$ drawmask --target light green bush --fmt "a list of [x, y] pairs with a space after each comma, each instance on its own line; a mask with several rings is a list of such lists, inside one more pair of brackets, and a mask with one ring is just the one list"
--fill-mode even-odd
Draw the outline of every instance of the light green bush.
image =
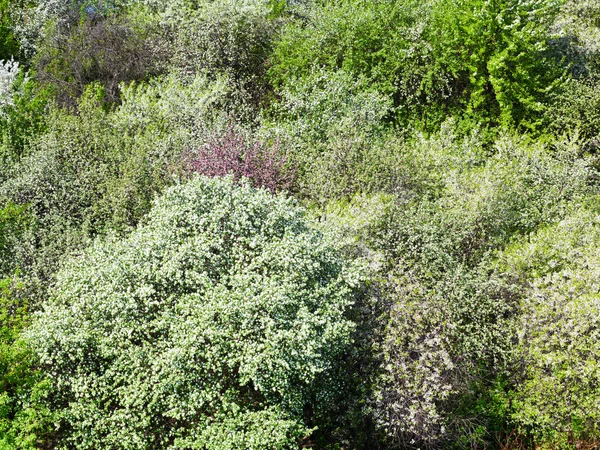
[[23, 205], [18, 206], [8, 202], [0, 211], [0, 276], [5, 277], [14, 272], [17, 268], [11, 260], [10, 250], [12, 241], [20, 238], [22, 234], [26, 229], [30, 221], [27, 212], [27, 208]]
[[[420, 85], [423, 71], [427, 70], [429, 57], [424, 36], [430, 5], [412, 1], [401, 2], [381, 1], [369, 2], [360, 0], [333, 2], [325, 4], [315, 3], [307, 12], [307, 16], [292, 22], [286, 26], [274, 50], [269, 74], [273, 83], [280, 88], [302, 84], [305, 78], [310, 78], [313, 70], [323, 69], [327, 72], [333, 73], [340, 70], [354, 78], [365, 77], [363, 88], [371, 86], [377, 91], [393, 98], [397, 106], [401, 107], [399, 114], [410, 114], [420, 98]], [[441, 79], [440, 90], [444, 89], [445, 83]]]
[[47, 282], [52, 279], [61, 259], [70, 252], [84, 247], [89, 239], [110, 229], [122, 231], [135, 224], [147, 213], [154, 196], [181, 176], [183, 163], [182, 151], [213, 132], [213, 125], [218, 127], [224, 88], [221, 83], [209, 83], [202, 75], [186, 80], [173, 75], [144, 84], [131, 85], [124, 89], [123, 103], [116, 109], [107, 111], [102, 102], [103, 90], [96, 85], [89, 86], [75, 114], [54, 107], [47, 118], [48, 131], [36, 137], [29, 154], [18, 163], [13, 163], [8, 178], [0, 187], [0, 200], [20, 205], [27, 203], [33, 224], [21, 239], [14, 241], [9, 249], [32, 291], [34, 299], [43, 298]]
[[65, 264], [51, 298], [27, 334], [46, 372], [53, 377], [56, 394], [51, 405], [62, 415], [63, 445], [82, 449], [108, 446], [122, 448], [201, 448], [222, 449], [245, 448], [295, 448], [312, 422], [336, 395], [343, 394], [343, 387], [332, 375], [348, 347], [354, 325], [347, 317], [359, 279], [357, 270], [340, 259], [327, 239], [310, 225], [294, 201], [224, 179], [197, 178], [169, 189], [156, 202], [146, 221], [126, 239], [97, 241], [87, 252]]
[[441, 445], [472, 447], [490, 445], [511, 415], [505, 403], [510, 388], [505, 381], [513, 359], [511, 351], [519, 327], [513, 321], [519, 316], [522, 285], [518, 276], [498, 269], [495, 253], [517, 239], [565, 217], [572, 202], [582, 201], [594, 190], [588, 185], [592, 170], [569, 147], [552, 156], [544, 146], [508, 136], [498, 141], [495, 156], [480, 159], [485, 153], [475, 147], [471, 149], [472, 160], [464, 155], [455, 159], [461, 146], [437, 147], [434, 141], [428, 158], [445, 160], [450, 163], [437, 166], [442, 187], [436, 187], [431, 196], [405, 200], [396, 207], [376, 240], [385, 256], [383, 272], [388, 300], [391, 304], [382, 345], [383, 364], [376, 394], [376, 417], [393, 445], [437, 448]]
[[599, 422], [600, 400], [600, 337], [598, 333], [600, 316], [599, 253], [600, 225], [597, 206], [590, 208], [576, 209], [558, 224], [541, 229], [528, 240], [514, 245], [503, 254], [502, 262], [507, 270], [526, 280], [528, 287], [523, 293], [522, 306], [523, 311], [519, 324], [519, 344], [515, 352], [523, 371], [516, 391], [513, 417], [518, 425], [536, 437], [538, 442], [573, 447], [580, 441], [592, 441], [600, 436]]
[[381, 93], [374, 91], [366, 92], [364, 79], [355, 79], [345, 71], [331, 72], [315, 70], [310, 76], [298, 80], [297, 84], [292, 85], [280, 92], [281, 98], [264, 115], [260, 132], [265, 141], [275, 141], [284, 152], [289, 164], [299, 172], [296, 190], [302, 196], [324, 205], [329, 199], [350, 196], [360, 190], [369, 191], [388, 186], [394, 182], [395, 170], [399, 169], [394, 160], [393, 147], [387, 146], [384, 120], [390, 113], [392, 104]]

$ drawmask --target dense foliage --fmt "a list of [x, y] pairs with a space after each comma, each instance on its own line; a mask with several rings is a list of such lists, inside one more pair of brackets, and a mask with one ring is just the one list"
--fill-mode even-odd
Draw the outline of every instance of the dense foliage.
[[285, 449], [592, 449], [600, 447], [600, 284], [600, 204], [600, 0], [0, 0], [0, 449]]
[[271, 74], [277, 86], [300, 83], [318, 66], [333, 71], [341, 69], [357, 76], [364, 76], [372, 87], [394, 99], [398, 116], [404, 122], [430, 120], [435, 124], [447, 114], [463, 113], [479, 122], [523, 125], [529, 127], [537, 126], [545, 95], [560, 80], [562, 61], [548, 51], [549, 27], [558, 11], [558, 1], [500, 0], [493, 1], [465, 0], [450, 2], [439, 0], [420, 1], [406, 0], [397, 1], [380, 0], [376, 1], [346, 1], [332, 2], [312, 11], [315, 16], [289, 25], [275, 51]]
[[355, 270], [345, 266], [319, 232], [311, 229], [294, 201], [226, 181], [195, 178], [187, 184], [171, 188], [157, 200], [142, 226], [121, 241], [100, 241], [61, 269], [52, 298], [27, 334], [43, 366], [53, 374], [57, 390], [48, 401], [61, 412], [61, 438], [75, 448], [123, 447], [238, 448], [250, 441], [253, 448], [293, 448], [314, 419], [305, 409], [317, 415], [342, 387], [330, 376], [350, 341], [353, 325], [346, 317], [358, 278]]

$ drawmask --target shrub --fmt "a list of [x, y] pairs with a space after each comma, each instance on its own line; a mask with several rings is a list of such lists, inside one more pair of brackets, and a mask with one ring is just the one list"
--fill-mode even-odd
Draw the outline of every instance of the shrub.
[[14, 87], [19, 71], [19, 63], [12, 59], [10, 60], [0, 60], [0, 114], [6, 106], [13, 105]]
[[368, 86], [394, 99], [396, 106], [410, 107], [412, 102], [400, 98], [418, 97], [419, 76], [421, 69], [417, 68], [415, 59], [422, 59], [421, 63], [428, 61], [421, 46], [426, 8], [414, 2], [360, 1], [343, 1], [323, 5], [315, 3], [309, 11], [306, 19], [293, 21], [286, 26], [274, 49], [269, 75], [276, 87], [285, 89], [293, 84], [302, 86], [304, 79], [310, 78], [313, 70], [321, 70], [331, 73], [341, 71], [355, 78], [364, 77], [363, 89]]
[[323, 235], [313, 229], [293, 201], [223, 179], [196, 177], [186, 184], [170, 188], [156, 202], [145, 223], [125, 239], [98, 241], [80, 257], [70, 260], [61, 272], [51, 298], [28, 332], [29, 341], [40, 358], [44, 370], [54, 378], [56, 393], [51, 405], [62, 415], [63, 445], [85, 449], [109, 446], [168, 448], [296, 448], [299, 439], [310, 432], [311, 423], [343, 387], [331, 375], [349, 345], [353, 324], [346, 316], [352, 304], [352, 292], [358, 281], [357, 271], [343, 261]]
[[556, 37], [553, 43], [556, 52], [560, 52], [565, 55], [570, 65], [569, 69], [572, 75], [571, 79], [552, 94], [549, 100], [549, 107], [546, 112], [547, 120], [552, 131], [556, 134], [570, 133], [575, 134], [580, 138], [584, 150], [590, 152], [597, 152], [599, 145], [600, 125], [596, 111], [599, 103], [598, 91], [600, 68], [600, 23], [597, 16], [600, 11], [600, 2], [596, 0], [584, 0], [580, 1], [566, 0], [560, 13], [553, 27]]
[[0, 182], [10, 176], [15, 164], [28, 153], [30, 144], [46, 129], [46, 119], [45, 115], [51, 90], [41, 88], [21, 70], [15, 73], [17, 64], [13, 62], [10, 76], [5, 72], [4, 81], [11, 80], [11, 85], [4, 84], [0, 98], [0, 168]]
[[76, 28], [77, 24], [89, 17], [98, 19], [112, 16], [132, 2], [127, 0], [123, 1], [115, 0], [41, 0], [34, 2], [26, 0], [13, 0], [13, 18], [15, 34], [20, 43], [22, 53], [28, 59], [33, 57], [41, 44], [57, 37], [63, 37], [68, 34], [71, 28]]
[[600, 120], [596, 112], [600, 106], [600, 98], [598, 94], [600, 85], [599, 80], [592, 78], [571, 80], [563, 86], [561, 90], [554, 95], [546, 113], [548, 117], [551, 130], [558, 135], [567, 133], [572, 136], [576, 136], [580, 139], [582, 148], [587, 152], [594, 153], [600, 148]]
[[[498, 141], [495, 155], [490, 158], [470, 159], [460, 145], [429, 149], [429, 159], [439, 159], [442, 187], [437, 186], [429, 196], [404, 200], [391, 212], [386, 226], [382, 228], [376, 242], [385, 255], [383, 272], [387, 299], [391, 304], [382, 343], [383, 362], [376, 396], [376, 418], [387, 434], [391, 445], [437, 448], [443, 445], [488, 446], [510, 418], [508, 396], [512, 386], [512, 348], [517, 338], [518, 326], [514, 323], [520, 312], [521, 278], [512, 272], [505, 272], [498, 268], [496, 253], [520, 236], [525, 236], [566, 216], [570, 203], [582, 201], [592, 190], [588, 185], [593, 172], [584, 161], [576, 159], [573, 149], [563, 149], [552, 157], [541, 144], [532, 145], [514, 138], [506, 137]], [[462, 151], [464, 156], [454, 159], [451, 151]], [[481, 150], [471, 149], [471, 155], [482, 155]]]
[[394, 173], [398, 168], [384, 141], [385, 133], [385, 119], [390, 113], [392, 103], [377, 91], [366, 92], [364, 79], [355, 79], [346, 72], [315, 71], [312, 75], [281, 91], [281, 98], [264, 114], [261, 132], [263, 141], [275, 141], [285, 152], [286, 160], [298, 170], [296, 188], [301, 196], [323, 204], [330, 199], [350, 196], [360, 190], [371, 191], [393, 183]]
[[11, 16], [11, 11], [13, 4], [8, 0], [2, 0], [0, 3], [0, 60], [7, 60], [18, 57], [19, 49], [18, 41], [15, 38], [13, 32], [13, 20]]
[[171, 65], [187, 72], [204, 72], [213, 77], [226, 76], [231, 86], [230, 95], [237, 110], [245, 114], [247, 119], [252, 119], [253, 113], [263, 101], [264, 97], [270, 90], [265, 78], [266, 66], [272, 47], [272, 43], [280, 27], [281, 21], [272, 13], [276, 3], [262, 0], [225, 0], [217, 2], [203, 0], [195, 3], [193, 8], [172, 8], [170, 12], [163, 15], [165, 21], [175, 30], [172, 43], [169, 47]]
[[26, 208], [9, 203], [0, 210], [0, 449], [11, 449], [15, 448], [32, 449], [39, 443], [45, 442], [50, 433], [50, 424], [46, 409], [37, 401], [45, 393], [45, 383], [35, 364], [35, 359], [21, 337], [22, 330], [30, 321], [30, 304], [19, 276], [14, 253], [14, 243], [22, 239], [31, 221]]
[[121, 232], [136, 224], [149, 209], [154, 196], [184, 174], [180, 155], [183, 148], [190, 147], [211, 134], [218, 119], [223, 90], [222, 84], [210, 84], [202, 75], [186, 81], [170, 76], [144, 84], [132, 85], [124, 89], [123, 104], [112, 111], [107, 111], [102, 101], [103, 89], [97, 85], [91, 85], [79, 102], [77, 111], [73, 113], [52, 107], [47, 116], [48, 131], [37, 136], [27, 156], [17, 163], [13, 163], [6, 181], [0, 185], [0, 198], [3, 203], [27, 204], [32, 218], [32, 225], [21, 239], [11, 242], [10, 253], [21, 270], [28, 288], [36, 290], [29, 293], [34, 303], [45, 297], [45, 291], [62, 258], [71, 251], [83, 248], [89, 239], [110, 229]]
[[120, 98], [119, 86], [121, 82], [144, 79], [161, 71], [164, 55], [156, 54], [155, 47], [152, 43], [154, 31], [149, 20], [143, 25], [131, 23], [127, 15], [106, 17], [100, 16], [87, 16], [81, 21], [72, 25], [67, 31], [56, 29], [56, 24], [49, 23], [47, 32], [48, 36], [38, 44], [35, 66], [37, 78], [40, 83], [54, 86], [58, 101], [62, 104], [74, 105], [74, 100], [80, 97], [89, 83], [98, 82], [102, 84], [105, 90], [105, 100], [109, 102], [117, 102]]
[[32, 219], [25, 206], [19, 205], [9, 202], [0, 211], [0, 278], [4, 279], [11, 276], [18, 269], [14, 252], [15, 242], [21, 240], [26, 231], [31, 225]]
[[291, 188], [292, 179], [291, 170], [286, 167], [284, 157], [279, 155], [277, 147], [268, 148], [260, 142], [256, 142], [248, 144], [245, 137], [230, 125], [227, 131], [223, 136], [215, 138], [203, 145], [200, 149], [192, 150], [188, 157], [188, 164], [191, 171], [210, 177], [232, 175], [235, 180], [243, 178], [249, 179], [253, 186], [266, 188], [272, 192]]
[[464, 110], [478, 122], [521, 126], [532, 128], [539, 126], [545, 95], [559, 83], [564, 70], [548, 51], [550, 28], [558, 11], [559, 2], [552, 0], [533, 2], [526, 0], [510, 0], [492, 1], [476, 0], [416, 2], [412, 0], [394, 1], [348, 0], [315, 6], [308, 20], [297, 20], [286, 28], [275, 48], [269, 73], [276, 86], [284, 87], [294, 80], [308, 76], [315, 66], [332, 71], [341, 69], [356, 77], [364, 76], [369, 85], [393, 98], [401, 124], [418, 123], [428, 129], [434, 129], [450, 114], [463, 114]]
[[519, 319], [519, 342], [515, 353], [522, 369], [514, 398], [513, 418], [522, 431], [535, 437], [536, 442], [563, 445], [573, 448], [599, 439], [600, 373], [599, 323], [600, 311], [600, 288], [598, 284], [599, 258], [598, 249], [600, 224], [597, 204], [579, 209], [576, 207], [566, 218], [555, 225], [543, 228], [526, 240], [515, 244], [503, 254], [502, 263], [506, 270], [525, 280], [528, 287], [523, 293], [522, 304], [523, 313]]
[[51, 445], [53, 418], [42, 402], [47, 392], [48, 384], [37, 368], [35, 358], [21, 336], [22, 330], [30, 321], [28, 300], [23, 296], [22, 285], [17, 277], [0, 279], [0, 449], [33, 449], [43, 445]]
[[570, 66], [569, 71], [577, 78], [584, 78], [598, 72], [600, 68], [600, 49], [598, 38], [600, 31], [600, 24], [597, 19], [600, 11], [600, 3], [596, 0], [565, 0], [552, 28], [555, 36], [551, 42], [551, 49], [567, 57]]

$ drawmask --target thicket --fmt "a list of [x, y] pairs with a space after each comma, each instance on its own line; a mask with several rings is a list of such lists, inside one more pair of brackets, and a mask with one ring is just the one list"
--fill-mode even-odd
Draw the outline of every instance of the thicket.
[[350, 342], [354, 325], [347, 317], [359, 279], [359, 272], [336, 255], [333, 246], [309, 224], [293, 200], [234, 184], [232, 179], [218, 180], [196, 177], [186, 184], [168, 189], [156, 202], [142, 225], [123, 240], [97, 241], [86, 253], [62, 267], [53, 295], [27, 334], [43, 368], [54, 375], [56, 389], [48, 400], [51, 408], [59, 411], [61, 441], [75, 448], [243, 448], [293, 448], [344, 388], [334, 375]]
[[0, 449], [275, 449], [307, 447], [329, 449], [592, 449], [600, 446], [599, 258], [600, 8], [599, 0], [334, 0], [47, 0], [0, 2]]

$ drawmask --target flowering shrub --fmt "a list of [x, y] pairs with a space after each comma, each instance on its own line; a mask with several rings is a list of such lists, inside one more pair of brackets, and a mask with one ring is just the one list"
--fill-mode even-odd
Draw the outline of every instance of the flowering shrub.
[[5, 106], [14, 104], [14, 93], [13, 86], [19, 73], [19, 63], [13, 60], [4, 61], [0, 60], [0, 116]]
[[541, 230], [526, 241], [519, 243], [506, 251], [502, 259], [507, 269], [526, 279], [529, 285], [523, 294], [523, 313], [519, 323], [520, 334], [516, 353], [523, 369], [521, 381], [517, 387], [514, 402], [513, 418], [520, 427], [536, 437], [537, 442], [560, 443], [574, 448], [577, 441], [597, 442], [600, 437], [600, 321], [600, 256], [598, 249], [600, 241], [600, 219], [597, 206], [576, 211], [556, 225]]
[[211, 177], [231, 175], [236, 181], [243, 177], [249, 179], [254, 186], [267, 188], [272, 192], [291, 188], [292, 174], [286, 166], [286, 158], [279, 154], [277, 147], [268, 148], [260, 142], [247, 143], [245, 137], [230, 126], [224, 135], [213, 139], [189, 155], [189, 168], [194, 172]]
[[497, 141], [496, 154], [482, 162], [477, 142], [430, 139], [420, 150], [425, 158], [436, 162], [440, 184], [418, 200], [406, 200], [390, 213], [389, 223], [379, 239], [387, 258], [384, 282], [391, 305], [382, 342], [383, 362], [376, 392], [376, 419], [387, 434], [390, 447], [409, 448], [440, 448], [444, 443], [463, 443], [469, 448], [489, 446], [490, 431], [502, 427], [509, 419], [508, 408], [498, 406], [497, 398], [505, 394], [503, 389], [495, 395], [511, 362], [518, 331], [527, 329], [531, 318], [516, 326], [520, 312], [523, 287], [520, 274], [499, 269], [495, 257], [496, 253], [518, 236], [527, 236], [565, 216], [569, 204], [594, 191], [588, 184], [593, 172], [585, 161], [575, 159], [573, 153], [564, 148], [550, 156], [541, 145], [532, 145], [506, 136]]
[[353, 290], [359, 280], [358, 272], [339, 257], [327, 238], [311, 226], [295, 201], [225, 179], [193, 178], [189, 183], [170, 188], [157, 200], [145, 223], [125, 239], [98, 241], [82, 255], [64, 265], [52, 297], [27, 333], [44, 369], [53, 378], [55, 393], [50, 406], [62, 416], [60, 428], [64, 445], [80, 449], [115, 448], [143, 448], [270, 449], [297, 448], [297, 441], [310, 432], [311, 413], [331, 403], [331, 396], [340, 394], [341, 384], [331, 375], [347, 350], [354, 325], [346, 316], [353, 302]]

